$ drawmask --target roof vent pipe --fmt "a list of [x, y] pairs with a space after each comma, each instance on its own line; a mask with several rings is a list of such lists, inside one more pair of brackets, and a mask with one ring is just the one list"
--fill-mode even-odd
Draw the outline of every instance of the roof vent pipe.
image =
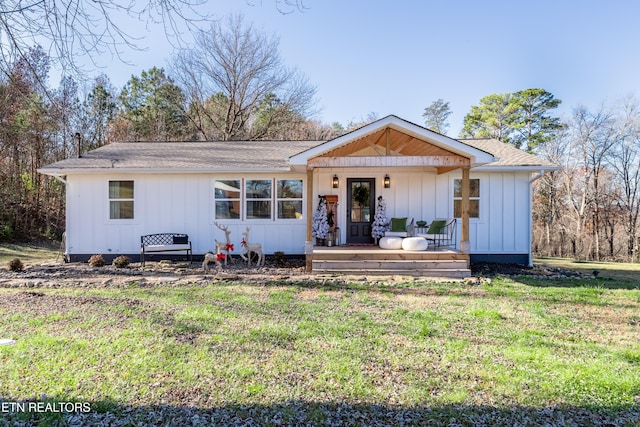
[[75, 136], [77, 140], [77, 154], [78, 158], [80, 158], [82, 153], [81, 140], [81, 134], [77, 132], [76, 131]]

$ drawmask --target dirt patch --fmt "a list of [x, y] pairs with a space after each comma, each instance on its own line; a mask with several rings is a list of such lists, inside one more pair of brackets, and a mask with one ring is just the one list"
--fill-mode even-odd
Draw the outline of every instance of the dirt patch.
[[146, 287], [160, 285], [177, 286], [191, 284], [206, 284], [219, 281], [253, 281], [263, 283], [279, 280], [288, 280], [305, 281], [313, 277], [305, 272], [303, 260], [289, 260], [285, 267], [269, 263], [262, 267], [248, 266], [239, 262], [225, 267], [204, 271], [199, 263], [171, 262], [147, 262], [144, 268], [135, 263], [126, 268], [117, 268], [113, 266], [92, 267], [85, 263], [47, 263], [31, 266], [20, 272], [13, 272], [6, 269], [0, 269], [0, 287], [13, 288], [104, 287]]
[[[136, 287], [206, 285], [221, 281], [235, 281], [269, 285], [275, 282], [286, 283], [317, 283], [321, 285], [341, 285], [357, 282], [369, 285], [378, 285], [408, 282], [441, 281], [460, 281], [456, 279], [397, 276], [346, 275], [336, 274], [310, 274], [305, 271], [305, 260], [287, 260], [284, 266], [269, 260], [262, 267], [248, 266], [238, 260], [227, 266], [204, 271], [199, 263], [173, 262], [148, 262], [144, 268], [135, 263], [126, 268], [117, 268], [110, 266], [94, 268], [85, 263], [47, 263], [31, 266], [21, 272], [12, 272], [4, 268], [0, 270], [0, 287], [9, 288], [57, 288]], [[478, 284], [497, 276], [526, 276], [551, 279], [564, 278], [585, 278], [594, 276], [566, 269], [537, 266], [533, 268], [512, 264], [474, 263], [471, 267], [473, 277], [465, 279], [465, 283]], [[38, 297], [37, 292], [30, 297]]]
[[471, 269], [472, 275], [478, 277], [485, 277], [492, 278], [498, 276], [529, 276], [542, 279], [580, 278], [593, 278], [593, 275], [568, 269], [535, 265], [531, 267], [514, 264], [484, 263], [471, 263]]
[[262, 267], [248, 266], [239, 260], [221, 268], [212, 268], [208, 271], [203, 270], [200, 263], [162, 261], [158, 262], [149, 262], [143, 267], [137, 262], [126, 268], [117, 268], [113, 266], [92, 267], [85, 263], [48, 263], [31, 266], [21, 272], [12, 272], [6, 269], [0, 269], [0, 287], [9, 288], [66, 288], [70, 287], [83, 288], [118, 287], [126, 288], [135, 287], [202, 285], [223, 281], [246, 282], [261, 285], [273, 285], [277, 283], [314, 283], [323, 286], [340, 286], [352, 283], [360, 283], [371, 286], [418, 281], [458, 281], [460, 279], [401, 276], [348, 275], [338, 274], [310, 274], [305, 271], [305, 261], [300, 259], [289, 259], [284, 265], [269, 259]]

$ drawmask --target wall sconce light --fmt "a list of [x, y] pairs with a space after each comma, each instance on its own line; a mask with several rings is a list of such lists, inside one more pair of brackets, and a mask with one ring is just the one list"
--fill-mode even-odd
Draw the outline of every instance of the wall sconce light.
[[335, 173], [332, 179], [332, 186], [334, 189], [339, 187], [339, 180], [336, 174], [335, 176]]
[[390, 188], [390, 178], [388, 174], [386, 174], [384, 178], [384, 188]]

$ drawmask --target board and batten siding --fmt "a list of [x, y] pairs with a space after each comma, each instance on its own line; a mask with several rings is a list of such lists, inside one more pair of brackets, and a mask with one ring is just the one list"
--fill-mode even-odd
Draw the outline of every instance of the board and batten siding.
[[[75, 174], [67, 176], [67, 253], [84, 255], [99, 254], [139, 254], [141, 235], [170, 232], [188, 234], [193, 245], [194, 254], [202, 254], [215, 248], [214, 239], [225, 241], [224, 233], [214, 226], [214, 179], [299, 179], [303, 181], [303, 198], [306, 194], [306, 174], [292, 173], [270, 174], [140, 174]], [[387, 217], [411, 217], [429, 222], [436, 218], [448, 218], [453, 216], [453, 180], [461, 177], [460, 170], [439, 175], [434, 171], [418, 168], [322, 168], [314, 170], [313, 179], [314, 200], [313, 209], [317, 207], [317, 195], [338, 195], [339, 201], [337, 222], [341, 229], [341, 242], [345, 240], [347, 178], [376, 178], [376, 197], [382, 195], [387, 203]], [[480, 218], [470, 218], [471, 254], [528, 254], [530, 250], [530, 200], [528, 172], [472, 172], [470, 177], [480, 179]], [[251, 241], [262, 244], [265, 254], [282, 251], [286, 254], [304, 254], [307, 202], [303, 202], [303, 218], [280, 220], [273, 218], [269, 220], [245, 220], [239, 219], [219, 220], [221, 224], [229, 226], [236, 254], [242, 252], [240, 244], [246, 225], [251, 227]], [[108, 181], [133, 180], [134, 188], [134, 220], [109, 220]], [[384, 174], [390, 175], [391, 185], [388, 190], [383, 187]], [[338, 175], [339, 185], [337, 189], [332, 188], [332, 177]], [[461, 224], [459, 223], [455, 242], [458, 246], [461, 233]]]
[[[102, 254], [111, 255], [140, 253], [140, 235], [160, 233], [187, 233], [192, 243], [194, 255], [216, 250], [214, 239], [225, 242], [225, 234], [214, 225], [214, 179], [302, 179], [305, 186], [305, 174], [215, 174], [112, 174], [108, 175], [88, 174], [67, 175], [67, 253], [81, 255]], [[280, 250], [288, 254], [304, 254], [305, 228], [305, 206], [303, 202], [303, 219], [275, 219], [275, 211], [271, 220], [247, 220], [237, 219], [219, 220], [219, 224], [228, 225], [236, 254], [242, 252], [241, 242], [246, 226], [251, 226], [250, 239], [251, 243], [261, 243], [265, 253], [269, 254]], [[121, 181], [134, 180], [134, 220], [109, 220], [108, 181]], [[276, 199], [272, 198], [272, 208], [275, 208]], [[244, 191], [242, 209], [244, 213]]]
[[[317, 170], [314, 174], [314, 210], [317, 205], [317, 195], [335, 195], [339, 196], [338, 219], [338, 226], [346, 224], [346, 210], [347, 178], [376, 178], [376, 198], [382, 195], [387, 204], [387, 217], [413, 217], [415, 221], [423, 220], [429, 223], [436, 218], [451, 218], [453, 214], [453, 195], [454, 179], [462, 179], [461, 171], [454, 171], [439, 175], [434, 171], [417, 168], [388, 168], [383, 171], [377, 168], [331, 168]], [[528, 254], [530, 250], [530, 236], [529, 221], [530, 217], [529, 182], [530, 176], [528, 172], [475, 172], [471, 169], [470, 179], [480, 179], [480, 218], [470, 218], [470, 232], [471, 254]], [[384, 189], [383, 180], [386, 173], [392, 182], [389, 189]], [[456, 237], [458, 248], [461, 235], [461, 222], [458, 221]], [[339, 188], [335, 189], [331, 185], [334, 174], [339, 177]], [[346, 230], [341, 226], [341, 241], [345, 242]]]

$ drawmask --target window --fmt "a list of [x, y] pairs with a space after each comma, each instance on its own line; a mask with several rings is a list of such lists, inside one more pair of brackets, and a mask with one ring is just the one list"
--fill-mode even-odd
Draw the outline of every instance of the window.
[[302, 180], [277, 180], [277, 219], [302, 219], [302, 213], [303, 197], [302, 193], [303, 191]]
[[134, 181], [109, 181], [109, 219], [134, 219]]
[[303, 205], [303, 179], [277, 179], [271, 178], [269, 179], [236, 179], [226, 180], [220, 179], [214, 180], [214, 215], [216, 220], [233, 219], [261, 220], [302, 219]]
[[[480, 179], [470, 179], [469, 214], [469, 218], [479, 218], [480, 187]], [[462, 179], [454, 179], [454, 217], [458, 218], [462, 217]]]
[[272, 215], [271, 204], [272, 206], [272, 180], [245, 180], [246, 212], [246, 219], [271, 219]]
[[215, 219], [238, 219], [242, 216], [240, 215], [241, 197], [241, 180], [216, 180], [214, 193], [215, 201]]

